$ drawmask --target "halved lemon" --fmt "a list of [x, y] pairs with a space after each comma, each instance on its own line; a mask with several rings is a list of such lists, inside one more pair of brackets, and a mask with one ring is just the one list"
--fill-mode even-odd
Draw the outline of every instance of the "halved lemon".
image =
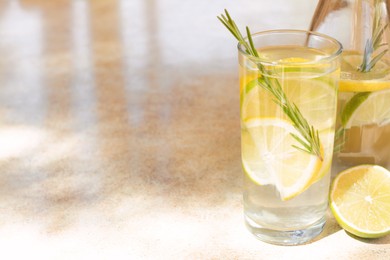
[[277, 118], [253, 118], [245, 122], [242, 132], [242, 160], [244, 170], [251, 180], [257, 184], [262, 185], [274, 185], [279, 192], [282, 200], [288, 200], [298, 195], [306, 190], [310, 185], [316, 181], [323, 162], [318, 157], [296, 149], [293, 145], [297, 145], [297, 141], [290, 134], [294, 134], [300, 137], [300, 133], [294, 128], [290, 122]]
[[337, 175], [332, 184], [330, 195], [330, 207], [338, 223], [347, 231], [357, 236], [365, 238], [375, 238], [390, 234], [390, 172], [381, 166], [373, 165], [359, 165], [343, 171]]

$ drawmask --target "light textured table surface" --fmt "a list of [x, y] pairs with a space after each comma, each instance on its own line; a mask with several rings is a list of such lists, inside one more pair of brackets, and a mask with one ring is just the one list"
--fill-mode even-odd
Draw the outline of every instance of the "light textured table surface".
[[253, 31], [281, 28], [307, 29], [317, 0], [247, 0], [243, 1], [207, 0], [1, 0], [0, 6], [0, 259], [308, 259], [390, 259], [390, 237], [373, 240], [364, 240], [351, 237], [337, 225], [330, 214], [323, 234], [309, 244], [292, 247], [275, 246], [258, 241], [245, 228], [242, 214], [238, 79], [236, 43], [215, 17], [227, 7], [242, 29], [247, 24]]

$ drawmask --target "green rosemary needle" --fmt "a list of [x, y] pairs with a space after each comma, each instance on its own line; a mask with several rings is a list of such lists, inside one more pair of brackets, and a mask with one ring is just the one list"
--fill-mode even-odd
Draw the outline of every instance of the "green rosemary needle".
[[[382, 13], [380, 4], [384, 0], [375, 0], [375, 8], [373, 20], [372, 31], [372, 37], [366, 41], [366, 43], [362, 62], [358, 69], [359, 72], [369, 72], [383, 56], [387, 53], [388, 49], [388, 43], [381, 43], [383, 38], [384, 33], [388, 26], [387, 20], [383, 26], [382, 23]], [[374, 52], [376, 52], [380, 47], [385, 47], [377, 55], [373, 57]]]
[[[381, 3], [385, 0], [375, 0], [374, 5], [374, 13], [372, 27], [372, 31], [371, 38], [366, 41], [362, 62], [360, 66], [357, 69], [358, 72], [367, 73], [371, 71], [379, 60], [388, 52], [388, 43], [382, 43], [384, 33], [388, 26], [387, 20], [383, 22], [382, 16]], [[371, 92], [357, 92], [351, 97], [344, 107], [341, 113], [341, 126], [338, 132], [339, 134], [335, 136], [335, 145], [341, 150], [345, 142], [345, 126], [353, 112], [365, 99], [367, 99]], [[375, 57], [373, 52], [377, 52], [380, 51]], [[378, 49], [382, 49], [381, 51]], [[336, 145], [338, 143], [340, 145]]]
[[[302, 114], [297, 106], [289, 101], [281, 86], [279, 81], [277, 79], [266, 76], [271, 74], [260, 62], [256, 62], [256, 64], [263, 77], [258, 79], [258, 85], [270, 92], [274, 97], [274, 102], [281, 107], [283, 111], [292, 122], [293, 126], [300, 134], [300, 135], [291, 134], [294, 139], [300, 144], [298, 145], [292, 145], [297, 149], [316, 156], [320, 159], [323, 160], [319, 135], [318, 131], [312, 125], [311, 127]], [[249, 28], [246, 26], [247, 41], [242, 35], [233, 19], [230, 16], [227, 10], [225, 8], [225, 15], [223, 14], [217, 17], [222, 23], [233, 35], [245, 49], [248, 54], [254, 57], [259, 57], [257, 50], [254, 46], [251, 34]]]

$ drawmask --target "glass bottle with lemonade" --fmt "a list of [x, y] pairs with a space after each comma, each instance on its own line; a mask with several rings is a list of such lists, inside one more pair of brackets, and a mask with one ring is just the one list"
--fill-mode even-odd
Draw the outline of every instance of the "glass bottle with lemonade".
[[378, 164], [390, 170], [390, 50], [389, 1], [383, 0], [343, 0], [335, 1], [321, 0], [313, 17], [310, 29], [328, 34], [339, 40], [343, 45], [344, 50], [342, 55], [341, 68], [341, 77], [338, 100], [337, 134], [335, 140], [335, 154], [334, 163], [335, 173], [351, 166], [363, 164]]

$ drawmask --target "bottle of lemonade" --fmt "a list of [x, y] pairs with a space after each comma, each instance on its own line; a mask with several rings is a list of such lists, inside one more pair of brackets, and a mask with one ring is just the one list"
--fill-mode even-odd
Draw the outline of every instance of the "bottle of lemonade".
[[342, 55], [341, 74], [338, 101], [338, 129], [335, 140], [334, 173], [354, 165], [365, 164], [379, 164], [390, 170], [390, 44], [390, 31], [389, 20], [390, 0], [320, 0], [312, 20], [311, 29], [333, 36], [343, 44], [344, 51]]

